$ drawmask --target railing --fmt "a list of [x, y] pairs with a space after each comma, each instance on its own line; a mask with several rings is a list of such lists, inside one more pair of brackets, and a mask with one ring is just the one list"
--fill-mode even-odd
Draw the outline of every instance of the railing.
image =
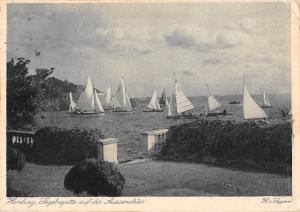
[[157, 129], [159, 130], [154, 130], [142, 132], [143, 138], [143, 140], [146, 146], [146, 152], [148, 152], [150, 154], [156, 154], [160, 153], [163, 147], [166, 143], [166, 141], [168, 129]]
[[8, 130], [7, 133], [7, 144], [10, 145], [29, 145], [31, 147], [33, 146], [34, 140], [35, 132], [26, 131]]
[[[8, 130], [7, 133], [7, 145], [12, 146], [19, 147], [23, 150], [28, 150], [32, 151], [33, 150], [33, 146], [35, 139], [35, 132], [27, 131]], [[117, 147], [118, 139], [114, 138], [108, 138], [104, 139], [100, 139], [97, 143], [97, 159], [112, 162], [118, 163], [117, 154]]]

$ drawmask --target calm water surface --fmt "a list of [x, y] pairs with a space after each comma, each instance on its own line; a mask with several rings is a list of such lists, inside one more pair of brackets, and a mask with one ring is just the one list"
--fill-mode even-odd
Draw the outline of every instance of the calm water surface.
[[[125, 160], [133, 157], [142, 156], [145, 152], [145, 145], [142, 140], [141, 132], [153, 129], [166, 128], [172, 125], [191, 121], [193, 120], [173, 119], [166, 119], [167, 112], [167, 108], [164, 108], [164, 112], [154, 113], [148, 113], [142, 112], [148, 102], [144, 100], [138, 100], [137, 105], [134, 109], [134, 113], [123, 113], [107, 112], [102, 116], [97, 115], [93, 116], [71, 116], [65, 111], [44, 112], [37, 115], [36, 120], [36, 124], [38, 128], [48, 126], [54, 126], [69, 129], [77, 127], [78, 128], [96, 128], [101, 129], [106, 137], [117, 137], [120, 141], [118, 145], [118, 157], [119, 161]], [[265, 109], [266, 113], [273, 119], [277, 119], [281, 117], [281, 110], [290, 111], [290, 95], [270, 95], [269, 97], [270, 103], [274, 106], [270, 109]], [[216, 97], [224, 106], [227, 111], [233, 115], [215, 118], [212, 119], [227, 119], [242, 120], [242, 105], [229, 105], [228, 101], [235, 99], [242, 100], [240, 96], [236, 97], [230, 96], [223, 96], [219, 97]], [[205, 97], [198, 97], [196, 98], [190, 98], [195, 107], [194, 113], [203, 113], [207, 98]], [[258, 103], [262, 103], [262, 96], [255, 96], [255, 99]]]

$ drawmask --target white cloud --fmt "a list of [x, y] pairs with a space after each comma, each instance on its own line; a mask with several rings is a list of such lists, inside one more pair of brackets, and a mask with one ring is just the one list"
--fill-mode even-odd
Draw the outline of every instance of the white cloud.
[[[207, 4], [166, 4], [162, 5], [150, 4], [143, 4], [127, 6], [116, 4], [107, 4], [99, 6], [89, 4], [73, 6], [56, 4], [27, 6], [17, 5], [9, 8], [8, 55], [26, 56], [32, 59], [31, 69], [39, 66], [39, 61], [33, 56], [34, 49], [39, 49], [42, 53], [42, 65], [56, 67], [55, 76], [79, 83], [90, 73], [96, 78], [95, 82], [99, 89], [115, 82], [121, 72], [126, 76], [130, 89], [137, 92], [136, 96], [150, 95], [154, 89], [160, 89], [170, 86], [172, 73], [177, 71], [179, 80], [183, 84], [189, 95], [198, 95], [206, 93], [205, 84], [210, 83], [215, 92], [220, 94], [236, 92], [240, 87], [240, 77], [243, 72], [250, 73], [253, 82], [271, 87], [274, 92], [288, 90], [290, 81], [286, 74], [290, 72], [289, 18], [287, 10], [274, 4], [252, 4], [216, 4], [212, 7]], [[283, 78], [283, 82], [277, 87], [271, 85], [273, 77], [277, 79]], [[181, 70], [187, 70], [193, 72], [193, 77], [184, 77]], [[263, 73], [267, 73], [268, 77], [261, 79]], [[34, 17], [28, 23], [27, 16]], [[143, 88], [147, 81], [147, 89]]]

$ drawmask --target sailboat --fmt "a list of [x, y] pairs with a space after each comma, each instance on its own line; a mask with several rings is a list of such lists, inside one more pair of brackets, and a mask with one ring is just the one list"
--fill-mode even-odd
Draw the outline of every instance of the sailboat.
[[157, 94], [156, 90], [155, 90], [149, 103], [147, 107], [151, 110], [145, 110], [142, 112], [161, 112], [163, 111], [160, 106], [157, 96]]
[[168, 99], [169, 98], [165, 97], [165, 104], [168, 108], [169, 104]]
[[165, 88], [164, 88], [160, 99], [159, 102], [160, 106], [165, 107], [163, 106], [167, 106], [166, 103], [166, 97], [165, 92]]
[[120, 83], [113, 97], [113, 112], [131, 112], [132, 110], [132, 106], [129, 99], [126, 87], [123, 79], [120, 79]]
[[263, 96], [264, 103], [259, 106], [262, 108], [272, 108], [272, 105], [270, 103], [268, 98], [267, 97], [265, 92], [264, 91]]
[[223, 110], [223, 112], [219, 112], [216, 110], [223, 106], [208, 90], [208, 103], [207, 105], [208, 109], [207, 111], [205, 107], [205, 115], [208, 116], [214, 116], [223, 115], [227, 115], [226, 110]]
[[76, 104], [73, 99], [72, 94], [72, 92], [70, 92], [69, 96], [70, 100], [69, 111], [69, 113], [71, 113], [75, 111]]
[[244, 119], [257, 119], [266, 118], [268, 117], [266, 113], [264, 111], [254, 100], [250, 94], [243, 80], [243, 113]]
[[175, 77], [175, 73], [174, 76], [174, 89], [171, 96], [170, 102], [168, 105], [168, 113], [167, 118], [178, 118], [185, 112], [194, 109], [194, 107], [193, 105], [185, 95], [182, 90], [182, 89], [179, 84], [176, 80]]
[[93, 82], [92, 82], [90, 77], [88, 77], [85, 89], [81, 94], [78, 100], [78, 102], [73, 113], [73, 114], [78, 115], [82, 115], [97, 114], [105, 112], [104, 111], [101, 102], [97, 93], [96, 89], [94, 89]]
[[106, 110], [110, 110], [112, 106], [112, 94], [111, 89], [112, 88], [108, 87], [104, 94], [105, 95], [101, 95], [101, 99], [100, 99], [103, 104], [103, 109]]

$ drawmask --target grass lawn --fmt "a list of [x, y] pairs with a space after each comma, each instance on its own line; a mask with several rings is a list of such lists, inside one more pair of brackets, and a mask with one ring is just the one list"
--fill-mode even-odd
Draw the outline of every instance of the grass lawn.
[[[274, 174], [227, 169], [200, 164], [159, 161], [160, 160], [149, 160], [136, 163], [126, 163], [118, 165], [126, 180], [126, 184], [124, 188], [122, 196], [272, 196], [287, 196], [291, 195], [292, 189], [291, 177], [282, 176]], [[63, 185], [64, 177], [72, 166], [49, 166], [27, 163], [22, 172], [13, 171], [7, 172], [7, 177], [15, 189], [19, 191], [25, 192], [31, 196], [44, 196], [48, 197], [55, 196], [76, 196], [65, 190]]]

